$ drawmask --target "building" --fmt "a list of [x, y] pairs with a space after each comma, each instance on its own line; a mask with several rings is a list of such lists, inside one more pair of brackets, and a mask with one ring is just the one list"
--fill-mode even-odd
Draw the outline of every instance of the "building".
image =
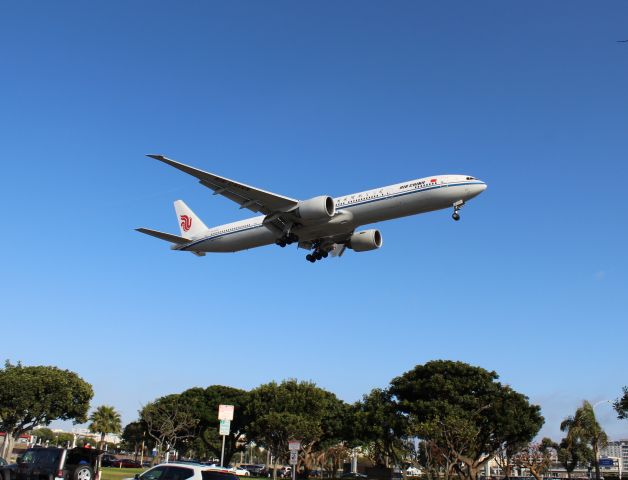
[[600, 458], [615, 458], [617, 464], [612, 467], [602, 467], [602, 470], [617, 470], [619, 467], [623, 473], [628, 465], [628, 439], [616, 441], [609, 441], [607, 446], [601, 449], [600, 450]]

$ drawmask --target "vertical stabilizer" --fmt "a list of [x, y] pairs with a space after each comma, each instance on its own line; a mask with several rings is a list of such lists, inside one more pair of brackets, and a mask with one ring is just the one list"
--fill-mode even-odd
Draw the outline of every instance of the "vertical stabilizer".
[[206, 226], [190, 208], [181, 199], [174, 202], [175, 210], [180, 228], [181, 236], [185, 238], [192, 239], [202, 234], [207, 230]]

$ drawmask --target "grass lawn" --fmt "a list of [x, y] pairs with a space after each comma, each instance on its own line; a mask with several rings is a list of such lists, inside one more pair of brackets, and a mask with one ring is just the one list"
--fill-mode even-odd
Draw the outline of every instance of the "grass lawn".
[[101, 470], [101, 480], [120, 480], [124, 478], [133, 478], [136, 473], [140, 473], [145, 470], [141, 468], [127, 468], [103, 467]]

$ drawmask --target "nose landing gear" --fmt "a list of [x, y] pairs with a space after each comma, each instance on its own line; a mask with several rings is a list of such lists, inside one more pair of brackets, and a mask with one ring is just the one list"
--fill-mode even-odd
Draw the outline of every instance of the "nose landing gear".
[[452, 217], [454, 221], [459, 221], [460, 219], [460, 214], [458, 213], [463, 206], [464, 206], [464, 200], [460, 200], [456, 202], [453, 205], [454, 213], [453, 211]]

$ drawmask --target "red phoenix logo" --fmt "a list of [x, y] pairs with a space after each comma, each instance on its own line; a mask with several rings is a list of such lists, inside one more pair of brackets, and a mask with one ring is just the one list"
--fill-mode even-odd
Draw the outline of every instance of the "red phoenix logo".
[[432, 180], [431, 178], [431, 183], [436, 183], [437, 181], [436, 177], [435, 179], [434, 177]]
[[186, 215], [182, 215], [180, 216], [181, 222], [180, 224], [182, 229], [186, 232], [191, 228], [192, 222], [192, 218]]

